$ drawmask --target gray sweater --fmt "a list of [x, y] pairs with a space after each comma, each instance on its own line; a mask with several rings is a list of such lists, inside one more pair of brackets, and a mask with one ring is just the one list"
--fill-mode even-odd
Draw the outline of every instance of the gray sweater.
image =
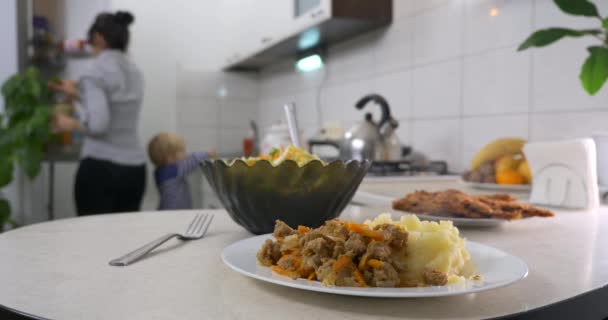
[[122, 165], [140, 165], [145, 163], [146, 155], [140, 144], [137, 132], [143, 93], [143, 77], [138, 68], [121, 52], [117, 50], [105, 50], [95, 58], [79, 80], [79, 86], [83, 111], [81, 115], [86, 131], [80, 158], [90, 157], [97, 159], [110, 161]]

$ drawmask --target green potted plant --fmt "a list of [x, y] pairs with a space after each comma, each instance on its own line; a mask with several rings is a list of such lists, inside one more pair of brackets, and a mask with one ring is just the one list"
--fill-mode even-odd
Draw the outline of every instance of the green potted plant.
[[4, 98], [5, 106], [4, 113], [0, 115], [0, 232], [4, 230], [5, 225], [10, 224], [15, 227], [16, 223], [11, 217], [11, 209], [9, 201], [1, 194], [2, 189], [12, 182], [15, 166], [21, 168], [28, 178], [33, 179], [39, 174], [44, 154], [44, 148], [50, 137], [50, 128], [51, 106], [54, 94], [48, 89], [46, 82], [42, 80], [39, 71], [34, 68], [29, 68], [25, 72], [11, 76], [2, 86], [1, 91]]
[[585, 36], [595, 37], [599, 40], [599, 44], [587, 48], [589, 55], [583, 64], [579, 78], [584, 89], [591, 95], [595, 95], [602, 87], [608, 78], [608, 18], [600, 15], [595, 5], [591, 2], [587, 0], [554, 0], [555, 4], [564, 12], [571, 15], [582, 16], [597, 19], [599, 23], [598, 28], [578, 30], [557, 27], [539, 30], [535, 32], [529, 37], [519, 46], [518, 52], [533, 47], [544, 47], [566, 37], [573, 37], [577, 38]]

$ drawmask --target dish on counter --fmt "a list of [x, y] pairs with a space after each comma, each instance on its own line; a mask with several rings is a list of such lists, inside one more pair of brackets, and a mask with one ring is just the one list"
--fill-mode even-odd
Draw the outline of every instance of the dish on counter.
[[[332, 220], [319, 229], [313, 230], [303, 227], [290, 230], [278, 222], [275, 235], [282, 239], [281, 244], [270, 234], [244, 239], [226, 247], [222, 253], [222, 261], [233, 270], [249, 277], [278, 285], [307, 290], [334, 294], [373, 297], [435, 297], [473, 293], [509, 285], [528, 276], [528, 268], [523, 260], [491, 247], [462, 239], [451, 222], [445, 221], [439, 223], [421, 221], [414, 215], [403, 216], [400, 221], [392, 221], [390, 215], [386, 214], [363, 224], [352, 224], [349, 231], [348, 222]], [[366, 244], [365, 252], [354, 256], [349, 261], [345, 252], [336, 259], [328, 257], [319, 267], [326, 265], [319, 271], [324, 274], [323, 281], [313, 280], [317, 278], [316, 273], [310, 280], [302, 278], [303, 274], [299, 272], [272, 269], [261, 264], [258, 257], [272, 259], [264, 263], [274, 265], [284, 258], [282, 265], [293, 269], [297, 263], [290, 245], [300, 247], [302, 256], [308, 251], [307, 262], [302, 258], [301, 264], [316, 263], [313, 249], [328, 249], [320, 243], [334, 241], [334, 250], [341, 242], [346, 251], [346, 242], [350, 240], [348, 248], [355, 249], [355, 243], [362, 239]], [[367, 256], [366, 263], [361, 263], [370, 248], [374, 251], [387, 246], [391, 247], [389, 258]], [[376, 278], [387, 271], [389, 264], [398, 275], [399, 284], [393, 274], [392, 280], [385, 277]], [[365, 282], [365, 288], [350, 272], [360, 272]], [[402, 237], [391, 237], [395, 231], [408, 235], [400, 249]], [[373, 241], [383, 234], [388, 233], [387, 239]], [[273, 256], [268, 256], [268, 251], [272, 255], [274, 250], [280, 250]], [[357, 235], [350, 241], [351, 232]], [[296, 244], [294, 236], [300, 239]], [[348, 237], [344, 231], [344, 227], [348, 231]], [[311, 238], [304, 242], [304, 237]], [[359, 269], [362, 264], [363, 272]]]
[[456, 217], [452, 217], [438, 216], [427, 214], [418, 214], [419, 220], [430, 221], [448, 221], [452, 222], [454, 226], [465, 228], [492, 228], [499, 227], [509, 222], [509, 221], [502, 219], [495, 219], [491, 218], [483, 219], [468, 218]]
[[393, 209], [412, 213], [430, 215], [441, 217], [460, 217], [474, 219], [497, 219], [510, 220], [533, 217], [551, 217], [555, 215], [550, 211], [527, 204], [518, 202], [516, 198], [507, 194], [481, 195], [470, 195], [457, 190], [449, 189], [449, 190], [434, 192], [422, 191], [418, 191], [406, 195], [402, 198], [393, 201], [392, 205]]
[[256, 158], [227, 160], [207, 160], [201, 163], [201, 168], [208, 182], [233, 220], [254, 234], [271, 233], [278, 218], [292, 226], [303, 225], [318, 227], [327, 220], [337, 217], [350, 201], [371, 164], [368, 160], [334, 161], [326, 163], [304, 150], [289, 146]]
[[326, 286], [365, 287], [410, 287], [441, 286], [469, 279], [481, 280], [480, 276], [475, 274], [469, 253], [465, 247], [465, 240], [459, 236], [459, 231], [449, 221], [435, 222], [421, 221], [414, 215], [406, 215], [396, 222], [392, 220], [390, 214], [382, 214], [373, 220], [358, 224], [337, 219], [327, 221], [324, 225], [316, 229], [311, 229], [303, 226], [293, 229], [281, 221], [277, 221], [273, 235], [276, 241], [267, 239], [256, 254], [259, 264], [270, 268], [274, 273], [294, 279], [303, 278], [311, 281], [316, 279]]
[[479, 182], [473, 182], [462, 180], [462, 183], [466, 186], [476, 189], [503, 192], [508, 192], [529, 193], [531, 190], [531, 185], [527, 184], [513, 184], [509, 185], [505, 184], [487, 183]]
[[520, 190], [517, 188], [508, 188], [512, 186], [525, 186], [529, 187], [532, 177], [530, 169], [526, 159], [524, 157], [522, 149], [526, 142], [525, 140], [517, 138], [502, 138], [493, 141], [482, 148], [476, 153], [471, 162], [469, 170], [463, 173], [462, 178], [465, 181], [474, 184], [473, 187], [513, 190]]

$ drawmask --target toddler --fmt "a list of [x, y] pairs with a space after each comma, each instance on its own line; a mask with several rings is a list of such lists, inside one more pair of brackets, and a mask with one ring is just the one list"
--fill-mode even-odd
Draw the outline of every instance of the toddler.
[[186, 179], [187, 175], [197, 168], [202, 161], [209, 158], [209, 154], [204, 152], [195, 152], [187, 155], [184, 140], [180, 136], [170, 133], [160, 133], [154, 137], [149, 143], [148, 148], [149, 157], [155, 166], [154, 177], [160, 196], [159, 210], [192, 209], [190, 189]]

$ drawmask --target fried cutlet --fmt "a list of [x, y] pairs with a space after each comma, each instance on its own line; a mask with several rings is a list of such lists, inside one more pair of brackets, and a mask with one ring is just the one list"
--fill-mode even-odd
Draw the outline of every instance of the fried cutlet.
[[534, 216], [547, 217], [553, 216], [552, 212], [529, 205], [517, 202], [513, 196], [506, 194], [482, 195], [470, 195], [457, 190], [450, 189], [438, 192], [418, 191], [411, 193], [400, 199], [393, 201], [393, 209], [398, 210], [416, 213], [430, 214], [440, 216], [445, 216], [475, 218], [496, 218], [510, 220]]

